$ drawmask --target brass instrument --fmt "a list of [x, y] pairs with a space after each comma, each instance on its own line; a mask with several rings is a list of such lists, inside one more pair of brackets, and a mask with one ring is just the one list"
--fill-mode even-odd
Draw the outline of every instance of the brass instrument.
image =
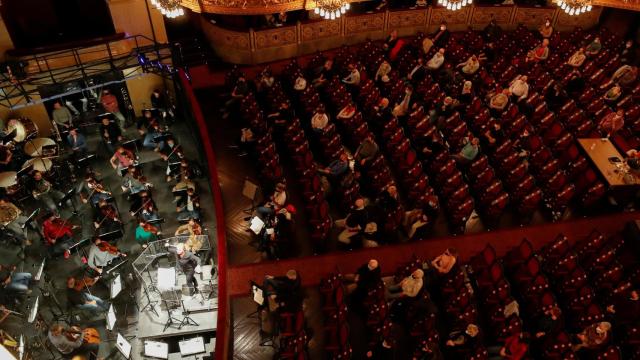
[[17, 219], [19, 212], [15, 207], [8, 204], [0, 204], [0, 224], [2, 224], [5, 226]]

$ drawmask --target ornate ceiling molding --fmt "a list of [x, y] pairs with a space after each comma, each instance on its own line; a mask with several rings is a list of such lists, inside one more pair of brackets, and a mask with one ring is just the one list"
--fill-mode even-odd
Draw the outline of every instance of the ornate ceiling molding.
[[640, 11], [640, 0], [594, 0], [592, 4], [607, 7], [616, 8], [629, 10]]

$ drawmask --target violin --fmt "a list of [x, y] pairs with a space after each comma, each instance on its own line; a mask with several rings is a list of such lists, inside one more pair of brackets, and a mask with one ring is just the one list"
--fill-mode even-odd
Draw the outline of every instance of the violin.
[[121, 253], [117, 247], [108, 243], [104, 241], [102, 241], [97, 246], [100, 251], [107, 252], [113, 255], [117, 255], [121, 254]]
[[100, 344], [101, 340], [100, 335], [97, 329], [93, 328], [86, 328], [82, 330], [75, 326], [65, 331], [65, 335], [69, 341], [75, 341], [79, 335], [83, 334], [83, 344]]
[[119, 221], [118, 217], [118, 213], [116, 209], [111, 205], [107, 204], [107, 205], [100, 206], [100, 212], [103, 216], [104, 217], [101, 223], [105, 220], [104, 219], [108, 218], [114, 221]]
[[143, 229], [147, 232], [157, 235], [159, 231], [156, 227], [148, 223], [146, 223], [143, 225]]
[[98, 280], [97, 278], [83, 277], [85, 278], [79, 279], [75, 279], [74, 291], [75, 290], [79, 292], [86, 288], [93, 286]]

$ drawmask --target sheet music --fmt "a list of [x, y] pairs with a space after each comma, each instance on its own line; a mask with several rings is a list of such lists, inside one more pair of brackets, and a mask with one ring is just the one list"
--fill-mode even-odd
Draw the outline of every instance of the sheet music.
[[167, 290], [173, 290], [176, 286], [176, 270], [174, 266], [170, 268], [158, 268], [157, 275], [157, 286], [160, 291]]
[[122, 289], [122, 285], [121, 276], [120, 274], [116, 274], [118, 275], [112, 280], [110, 290], [110, 298], [113, 299], [120, 293]]
[[168, 353], [169, 351], [167, 343], [149, 340], [145, 340], [144, 345], [144, 356], [146, 356], [163, 359], [168, 359]]
[[107, 330], [113, 330], [115, 326], [115, 324], [117, 320], [113, 305], [112, 303], [109, 307], [106, 319], [106, 326]]
[[204, 337], [196, 337], [191, 339], [180, 341], [179, 344], [180, 352], [181, 356], [185, 356], [192, 355], [205, 352]]
[[43, 272], [46, 260], [46, 258], [44, 258], [35, 277], [34, 278], [35, 281], [39, 281], [41, 279]]
[[116, 343], [116, 347], [125, 358], [128, 359], [130, 358], [131, 349], [131, 345], [119, 332], [117, 335]]
[[39, 297], [38, 295], [35, 300], [34, 305], [29, 315], [28, 322], [29, 323], [33, 323], [33, 321], [34, 321], [38, 311]]
[[263, 305], [264, 303], [264, 297], [263, 290], [257, 286], [256, 285], [252, 285], [253, 299], [253, 301], [257, 303], [259, 305]]
[[261, 219], [257, 217], [253, 217], [251, 220], [250, 224], [250, 228], [254, 234], [258, 235], [261, 231], [263, 228], [265, 224], [264, 223]]

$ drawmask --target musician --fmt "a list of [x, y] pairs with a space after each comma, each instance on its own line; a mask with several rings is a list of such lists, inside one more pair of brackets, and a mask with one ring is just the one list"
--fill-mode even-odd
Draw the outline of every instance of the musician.
[[12, 203], [3, 198], [0, 198], [0, 225], [14, 233], [16, 237], [25, 243], [25, 245], [31, 245], [31, 240], [27, 239], [25, 224], [28, 218], [22, 214], [22, 211]]
[[191, 218], [198, 220], [200, 219], [200, 202], [199, 196], [195, 194], [195, 188], [188, 188], [185, 196], [181, 196], [177, 204], [176, 210], [178, 214], [177, 218], [180, 222]]
[[112, 197], [112, 193], [106, 190], [103, 186], [100, 181], [96, 179], [95, 175], [92, 173], [87, 173], [85, 176], [83, 181], [77, 187], [76, 191], [80, 196], [82, 202], [85, 203], [90, 202], [93, 207], [97, 207], [101, 199], [108, 199]]
[[156, 140], [157, 137], [163, 136], [165, 132], [164, 130], [156, 119], [151, 119], [149, 126], [143, 140], [143, 145], [145, 148], [152, 149], [156, 152], [160, 152], [160, 149], [164, 147], [164, 140]]
[[0, 168], [3, 170], [9, 171], [10, 169], [10, 165], [13, 159], [13, 154], [12, 147], [8, 145], [0, 145]]
[[158, 240], [158, 237], [161, 233], [158, 228], [150, 224], [141, 217], [138, 221], [138, 225], [135, 232], [135, 239], [142, 247], [144, 250], [148, 245], [148, 243]]
[[117, 210], [114, 206], [105, 199], [100, 199], [96, 211], [94, 222], [94, 227], [98, 230], [100, 234], [109, 232], [114, 231], [120, 228], [122, 224]]
[[169, 108], [167, 99], [164, 93], [162, 92], [158, 89], [154, 89], [150, 97], [150, 101], [153, 108], [160, 110], [163, 113], [163, 117], [166, 116], [167, 109]]
[[[52, 184], [44, 178], [41, 172], [37, 170], [32, 171], [31, 184], [31, 191], [32, 195], [36, 200], [40, 200], [46, 207], [49, 210], [53, 212], [58, 210], [56, 203], [60, 201], [64, 198], [64, 194], [61, 192], [53, 188]], [[69, 200], [67, 200], [67, 205], [71, 205]]]
[[114, 115], [118, 121], [118, 124], [121, 129], [124, 129], [126, 124], [125, 125], [126, 120], [119, 108], [118, 100], [115, 95], [111, 94], [109, 90], [105, 89], [102, 93], [101, 98], [101, 102], [106, 112], [110, 113]]
[[53, 106], [54, 109], [52, 113], [52, 117], [55, 124], [59, 127], [58, 132], [64, 132], [68, 130], [73, 126], [73, 121], [72, 123], [73, 116], [68, 108], [61, 103], [60, 101], [56, 101]]
[[193, 218], [189, 218], [187, 223], [178, 227], [175, 232], [174, 236], [183, 236], [188, 234], [189, 238], [184, 245], [185, 245], [185, 249], [190, 251], [195, 252], [199, 251], [202, 247], [202, 238], [199, 236], [203, 234], [202, 228], [198, 222]]
[[70, 253], [69, 249], [73, 244], [72, 238], [73, 232], [71, 231], [80, 227], [76, 225], [72, 225], [66, 220], [61, 219], [56, 213], [50, 213], [46, 218], [43, 224], [43, 234], [45, 238], [45, 242], [52, 256], [57, 256], [64, 254], [65, 258], [68, 258]]
[[180, 162], [180, 160], [184, 158], [184, 155], [181, 146], [176, 143], [174, 138], [170, 136], [166, 140], [165, 144], [160, 150], [161, 158], [165, 161], [167, 161], [166, 178], [167, 183], [173, 179], [170, 165], [176, 163]]
[[190, 290], [190, 296], [199, 291], [198, 284], [194, 276], [196, 272], [199, 273], [200, 271], [200, 259], [190, 251], [185, 250], [185, 244], [178, 244], [174, 246], [170, 246], [168, 242], [165, 246], [167, 246], [169, 252], [177, 255], [177, 263], [184, 274], [185, 274], [187, 287], [188, 286], [194, 290]]
[[69, 277], [67, 280], [67, 299], [69, 303], [78, 308], [94, 312], [106, 312], [109, 307], [109, 303], [96, 296], [84, 291], [82, 287], [77, 286], [79, 281], [84, 283], [84, 280], [77, 280], [73, 277]]
[[132, 195], [136, 195], [141, 192], [146, 190], [153, 185], [148, 183], [146, 177], [142, 173], [140, 169], [132, 165], [127, 168], [127, 172], [124, 177], [121, 187], [123, 192], [128, 192]]
[[129, 210], [131, 217], [135, 217], [140, 214], [140, 213], [145, 206], [148, 206], [147, 201], [152, 203], [151, 209], [155, 209], [157, 208], [154, 201], [153, 201], [151, 192], [146, 189], [135, 194], [131, 199], [132, 201]]
[[71, 128], [67, 137], [67, 142], [71, 147], [74, 153], [79, 155], [82, 157], [87, 153], [88, 149], [84, 135], [78, 132], [77, 128]]
[[156, 120], [154, 119], [152, 111], [149, 109], [145, 109], [143, 112], [143, 116], [137, 119], [136, 123], [136, 127], [140, 136], [144, 136], [144, 135], [149, 127], [151, 122]]
[[102, 275], [103, 268], [108, 266], [116, 259], [128, 256], [119, 250], [116, 246], [112, 245], [105, 241], [102, 241], [100, 238], [96, 237], [93, 242], [92, 246], [90, 248], [87, 263], [89, 267], [98, 273]]
[[5, 291], [18, 292], [16, 293], [28, 294], [32, 292], [29, 288], [31, 281], [32, 277], [32, 273], [22, 272], [15, 272], [17, 266], [13, 265], [13, 266], [0, 265], [0, 285]]
[[119, 176], [122, 176], [122, 169], [125, 169], [135, 165], [136, 159], [135, 154], [131, 151], [121, 146], [119, 146], [116, 150], [113, 155], [110, 159], [110, 163], [113, 169], [116, 170]]
[[49, 330], [48, 335], [48, 339], [59, 352], [64, 355], [70, 355], [75, 353], [84, 351], [89, 352], [98, 352], [99, 348], [99, 343], [93, 343], [85, 340], [85, 333], [79, 328], [74, 326], [67, 330], [61, 325], [55, 323]]
[[[142, 204], [140, 207], [140, 213], [141, 217], [145, 219], [146, 221], [157, 220], [160, 218], [158, 213], [158, 209], [154, 200], [150, 196], [146, 195], [141, 197]], [[143, 192], [146, 193], [148, 192]]]
[[[196, 185], [192, 180], [187, 177], [181, 175], [180, 178], [179, 182], [172, 188], [172, 192], [176, 192], [184, 190], [190, 188], [196, 189]], [[176, 197], [175, 201], [178, 201], [178, 197]]]
[[122, 132], [120, 128], [113, 122], [107, 117], [101, 118], [100, 132], [103, 142], [109, 153], [113, 153], [115, 150], [115, 145], [119, 142], [123, 140]]
[[187, 159], [183, 158], [180, 161], [180, 167], [179, 169], [180, 175], [190, 179], [194, 177], [193, 171]]

